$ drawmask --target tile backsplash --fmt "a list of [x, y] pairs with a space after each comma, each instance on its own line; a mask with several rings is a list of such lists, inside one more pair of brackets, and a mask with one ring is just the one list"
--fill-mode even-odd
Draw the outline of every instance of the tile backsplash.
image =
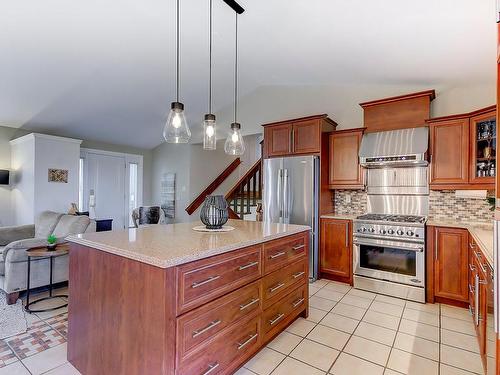
[[[366, 212], [367, 203], [367, 199], [366, 192], [361, 190], [335, 190], [334, 197], [334, 207], [335, 213], [344, 215], [347, 214], [356, 215], [360, 215]], [[350, 204], [349, 202], [350, 197]]]
[[489, 210], [490, 206], [484, 199], [477, 199], [456, 197], [455, 191], [430, 191], [429, 200], [429, 220], [434, 220], [438, 221], [442, 220], [447, 221], [464, 221], [480, 223], [491, 223], [493, 218], [493, 212]]
[[[489, 210], [490, 206], [484, 199], [463, 198], [455, 196], [455, 191], [430, 191], [429, 200], [429, 220], [440, 221], [457, 221], [459, 222], [466, 221], [478, 223], [491, 223], [493, 218], [493, 212]], [[334, 205], [335, 213], [340, 214], [347, 214], [358, 215], [366, 212], [367, 202], [367, 196], [365, 191], [359, 190], [336, 190], [334, 196]], [[349, 198], [351, 202], [348, 204]]]

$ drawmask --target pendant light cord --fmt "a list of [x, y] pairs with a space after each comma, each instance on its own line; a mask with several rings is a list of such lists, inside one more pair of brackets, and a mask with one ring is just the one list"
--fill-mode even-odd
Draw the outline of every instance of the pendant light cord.
[[177, 32], [176, 45], [176, 51], [177, 55], [176, 62], [176, 90], [177, 102], [179, 102], [179, 84], [180, 76], [179, 72], [180, 58], [180, 52], [179, 54], [180, 49], [179, 45], [180, 45], [179, 41], [180, 37], [180, 8], [179, 10], [180, 4], [180, 0], [177, 0], [177, 10], [176, 8], [177, 13], [176, 15], [177, 19], [176, 34]]
[[209, 13], [209, 109], [208, 113], [212, 115], [212, 0], [210, 0], [209, 3], [209, 8], [210, 6]]
[[238, 13], [235, 12], [235, 71], [234, 69], [235, 75], [235, 89], [234, 96], [235, 94], [234, 109], [234, 121], [236, 124], [237, 120], [237, 106], [238, 84]]

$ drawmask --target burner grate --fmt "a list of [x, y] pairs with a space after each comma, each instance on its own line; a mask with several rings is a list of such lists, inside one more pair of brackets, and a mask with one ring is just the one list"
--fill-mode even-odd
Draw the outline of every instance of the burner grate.
[[381, 221], [394, 222], [407, 223], [419, 223], [423, 224], [426, 220], [425, 216], [408, 215], [378, 214], [365, 214], [355, 218], [360, 220]]

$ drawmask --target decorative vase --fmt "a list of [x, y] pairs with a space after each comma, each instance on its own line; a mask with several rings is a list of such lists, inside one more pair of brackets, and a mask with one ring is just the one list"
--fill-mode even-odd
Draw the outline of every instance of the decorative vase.
[[207, 229], [221, 229], [223, 225], [227, 222], [229, 217], [228, 210], [228, 204], [223, 195], [216, 195], [212, 196], [210, 195], [205, 198], [204, 203], [200, 211], [200, 219]]

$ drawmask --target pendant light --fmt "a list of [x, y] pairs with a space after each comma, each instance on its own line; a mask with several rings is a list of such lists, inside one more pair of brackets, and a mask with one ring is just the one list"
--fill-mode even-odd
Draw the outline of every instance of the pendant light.
[[216, 150], [216, 118], [214, 114], [212, 114], [212, 0], [209, 0], [209, 93], [208, 114], [204, 115], [203, 130], [203, 149], [208, 150]]
[[176, 3], [177, 8], [176, 43], [176, 101], [171, 103], [171, 108], [163, 132], [163, 136], [167, 143], [188, 143], [191, 137], [191, 132], [187, 123], [184, 112], [184, 104], [179, 101], [179, 61], [180, 57], [179, 50], [180, 50], [179, 46], [180, 42], [179, 31], [180, 19], [179, 0]]
[[226, 154], [233, 155], [243, 155], [245, 150], [244, 141], [241, 132], [241, 125], [237, 121], [237, 106], [238, 84], [238, 11], [235, 14], [235, 64], [234, 99], [234, 122], [230, 125], [231, 129], [225, 142], [224, 150]]

